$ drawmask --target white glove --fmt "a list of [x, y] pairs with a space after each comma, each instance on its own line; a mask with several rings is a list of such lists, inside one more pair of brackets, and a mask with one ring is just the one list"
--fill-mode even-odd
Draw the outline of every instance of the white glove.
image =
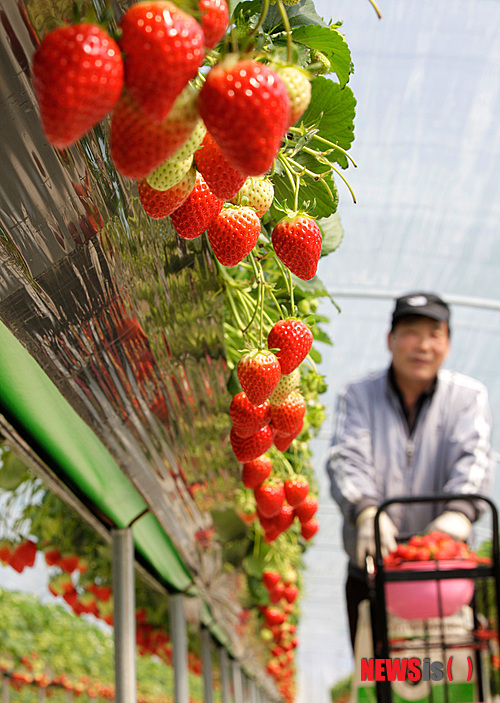
[[[360, 567], [364, 569], [366, 554], [375, 555], [375, 530], [374, 519], [378, 509], [374, 506], [370, 506], [362, 511], [358, 516], [356, 521], [357, 535], [357, 560]], [[379, 517], [379, 523], [381, 550], [382, 557], [386, 556], [397, 548], [396, 536], [398, 535], [398, 530], [392, 521], [386, 513], [382, 512]]]
[[429, 533], [435, 530], [437, 530], [445, 533], [457, 541], [465, 541], [468, 537], [470, 533], [472, 525], [470, 520], [461, 512], [449, 510], [444, 512], [430, 523], [429, 523], [425, 529], [425, 533]]

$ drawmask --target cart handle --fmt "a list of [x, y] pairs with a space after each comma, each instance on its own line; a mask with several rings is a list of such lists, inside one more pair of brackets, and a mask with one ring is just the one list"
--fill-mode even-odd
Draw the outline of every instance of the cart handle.
[[494, 561], [497, 565], [500, 563], [499, 532], [498, 511], [494, 503], [490, 498], [480, 494], [461, 494], [420, 495], [422, 496], [406, 496], [396, 497], [384, 500], [377, 509], [374, 520], [375, 552], [375, 560], [378, 567], [383, 562], [381, 552], [379, 517], [381, 513], [387, 507], [392, 504], [424, 503], [429, 502], [433, 503], [446, 502], [457, 500], [465, 500], [472, 502], [480, 500], [485, 502], [489, 505], [492, 515], [492, 550]]

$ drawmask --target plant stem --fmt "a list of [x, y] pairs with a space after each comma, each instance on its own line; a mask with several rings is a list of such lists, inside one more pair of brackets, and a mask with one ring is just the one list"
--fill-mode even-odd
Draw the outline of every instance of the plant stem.
[[262, 26], [265, 20], [268, 13], [269, 7], [269, 0], [263, 0], [261, 12], [259, 19], [256, 25], [253, 29], [249, 34], [249, 38], [250, 38], [256, 35]]
[[292, 280], [292, 273], [289, 269], [288, 274], [289, 272], [289, 282], [290, 296], [291, 312], [291, 316], [294, 317], [295, 315], [294, 291], [294, 288]]
[[291, 29], [288, 16], [283, 3], [282, 0], [276, 0], [277, 4], [285, 29], [287, 37], [287, 61], [290, 65], [292, 62], [292, 38]]

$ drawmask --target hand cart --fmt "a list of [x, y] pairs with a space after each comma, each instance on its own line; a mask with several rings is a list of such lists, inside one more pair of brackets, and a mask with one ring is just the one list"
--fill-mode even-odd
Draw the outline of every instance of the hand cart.
[[[371, 568], [366, 568], [370, 597], [370, 610], [374, 658], [388, 659], [400, 656], [401, 651], [410, 652], [415, 645], [410, 639], [406, 642], [391, 637], [388, 627], [389, 620], [386, 605], [386, 585], [392, 582], [432, 580], [436, 582], [438, 608], [437, 637], [423, 639], [428, 663], [436, 656], [442, 655], [442, 663], [452, 660], [454, 651], [466, 647], [471, 654], [468, 658], [470, 674], [474, 666], [477, 692], [472, 701], [485, 701], [500, 700], [500, 659], [498, 645], [500, 638], [500, 627], [498, 614], [500, 610], [500, 562], [498, 514], [494, 503], [484, 495], [446, 495], [393, 498], [385, 501], [379, 506], [375, 519], [375, 560]], [[429, 571], [413, 570], [411, 566], [408, 570], [392, 570], [385, 567], [381, 552], [379, 517], [382, 511], [392, 504], [430, 503], [444, 503], [453, 500], [484, 501], [491, 511], [492, 538], [491, 564], [478, 564], [472, 568], [451, 568], [439, 571], [439, 562], [436, 563], [436, 570]], [[473, 580], [471, 631], [464, 640], [450, 638], [446, 625], [449, 618], [443, 617], [441, 590], [441, 582], [448, 579], [465, 578]], [[445, 671], [439, 687], [429, 682], [427, 698], [429, 703], [465, 703], [465, 700], [457, 700], [450, 684], [451, 669], [448, 673], [445, 665]], [[397, 703], [398, 696], [394, 696], [390, 680], [380, 680], [376, 682], [377, 703]], [[421, 620], [425, 631], [426, 622]], [[436, 623], [433, 617], [434, 629]], [[422, 640], [418, 646], [422, 647]]]

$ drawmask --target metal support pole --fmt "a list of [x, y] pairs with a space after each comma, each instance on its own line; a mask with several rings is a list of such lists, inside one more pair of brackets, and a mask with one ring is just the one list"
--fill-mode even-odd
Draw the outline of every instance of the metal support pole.
[[188, 653], [186, 622], [184, 608], [183, 594], [176, 594], [169, 597], [170, 610], [171, 636], [173, 648], [174, 684], [174, 699], [175, 703], [189, 703]]
[[249, 679], [249, 691], [250, 703], [258, 703], [257, 692], [257, 688], [254, 680], [253, 679]]
[[135, 703], [137, 698], [136, 685], [136, 644], [135, 611], [134, 547], [131, 528], [112, 530], [112, 560], [113, 582], [114, 616], [115, 683], [116, 692], [115, 697], [115, 703]]
[[236, 660], [232, 660], [232, 664], [233, 686], [235, 703], [244, 703], [243, 692], [243, 684], [241, 668]]
[[227, 651], [221, 647], [219, 651], [219, 657], [221, 676], [221, 687], [222, 703], [230, 703], [230, 692], [229, 669], [229, 661]]
[[211, 635], [208, 629], [203, 627], [201, 631], [202, 664], [203, 668], [204, 698], [204, 703], [213, 703], [213, 689], [212, 666], [212, 648]]
[[10, 699], [10, 692], [9, 681], [7, 677], [2, 676], [1, 681], [1, 699], [2, 703], [9, 703]]

